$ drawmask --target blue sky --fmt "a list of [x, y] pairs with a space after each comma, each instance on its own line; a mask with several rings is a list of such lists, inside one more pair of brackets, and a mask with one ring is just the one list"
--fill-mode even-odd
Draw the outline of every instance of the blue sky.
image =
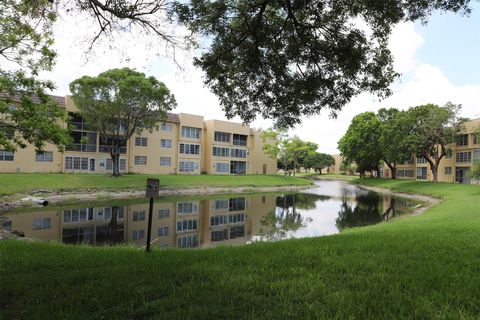
[[418, 59], [422, 61], [430, 64], [439, 66], [450, 81], [456, 85], [477, 84], [480, 82], [480, 4], [475, 3], [471, 15], [466, 17], [451, 13], [441, 14], [438, 13], [431, 17], [427, 25], [416, 23], [415, 28], [423, 38], [424, 42], [417, 52]]

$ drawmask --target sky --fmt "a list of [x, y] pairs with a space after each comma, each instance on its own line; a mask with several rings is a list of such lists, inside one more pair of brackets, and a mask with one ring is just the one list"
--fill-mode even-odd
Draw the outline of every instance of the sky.
[[[443, 105], [448, 101], [463, 105], [462, 116], [470, 118], [480, 118], [480, 62], [479, 58], [480, 46], [480, 4], [475, 4], [471, 15], [467, 17], [451, 14], [434, 14], [426, 25], [410, 22], [397, 25], [392, 33], [389, 45], [394, 57], [394, 69], [403, 75], [392, 85], [393, 95], [381, 102], [375, 96], [364, 94], [354, 98], [338, 115], [336, 119], [330, 119], [328, 109], [319, 115], [301, 119], [302, 123], [290, 131], [290, 135], [298, 135], [302, 140], [314, 142], [319, 145], [318, 151], [333, 154], [338, 154], [337, 143], [346, 131], [353, 117], [361, 112], [376, 111], [382, 107], [404, 109], [413, 106], [429, 103]], [[94, 30], [87, 18], [66, 16], [59, 19], [55, 26], [56, 49], [58, 56], [55, 68], [50, 72], [43, 73], [42, 77], [53, 80], [57, 87], [52, 94], [63, 95], [69, 94], [68, 83], [84, 75], [94, 76], [111, 68], [124, 67], [134, 68], [163, 81], [176, 97], [178, 107], [172, 111], [203, 115], [207, 119], [227, 120], [215, 96], [203, 84], [201, 71], [192, 66], [192, 57], [190, 53], [177, 53], [176, 58], [180, 68], [173, 62], [171, 54], [166, 53], [163, 46], [149, 43], [147, 37], [134, 37], [130, 34], [125, 34], [113, 49], [107, 38], [97, 44], [94, 53], [84, 55], [88, 44], [84, 41]], [[258, 119], [250, 125], [259, 128], [270, 128], [272, 124], [271, 120]], [[242, 122], [238, 117], [229, 121]]]

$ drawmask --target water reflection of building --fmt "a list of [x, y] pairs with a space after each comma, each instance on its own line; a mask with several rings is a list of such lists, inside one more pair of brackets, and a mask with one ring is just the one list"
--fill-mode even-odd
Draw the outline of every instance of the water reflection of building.
[[[252, 232], [259, 230], [261, 217], [275, 208], [275, 195], [249, 198], [241, 197], [206, 200], [188, 200], [173, 202], [162, 202], [158, 201], [154, 204], [152, 226], [152, 238], [153, 246], [178, 248], [212, 246], [222, 244], [234, 244], [247, 243]], [[28, 237], [41, 240], [50, 240], [73, 244], [110, 245], [114, 244], [125, 243], [141, 246], [145, 245], [147, 234], [149, 203], [144, 203], [115, 207], [92, 207], [44, 210], [30, 213], [10, 214], [5, 215], [9, 220], [3, 226], [9, 230], [22, 232]]]

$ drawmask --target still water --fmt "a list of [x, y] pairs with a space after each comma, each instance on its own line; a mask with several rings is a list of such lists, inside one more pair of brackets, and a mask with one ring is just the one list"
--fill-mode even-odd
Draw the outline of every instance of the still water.
[[[219, 245], [246, 244], [256, 241], [275, 241], [285, 239], [328, 235], [338, 233], [345, 229], [373, 224], [412, 212], [414, 206], [418, 204], [410, 200], [368, 191], [341, 181], [316, 181], [316, 187], [301, 193], [245, 196], [228, 196], [221, 195], [205, 198], [179, 197], [174, 200], [157, 199], [154, 206], [152, 228], [152, 247], [176, 247], [180, 248], [207, 247]], [[147, 232], [149, 203], [134, 203], [92, 205], [88, 207], [81, 204], [68, 207], [56, 208], [34, 209], [30, 212], [12, 212], [4, 214], [7, 221], [1, 224], [3, 228], [36, 239], [62, 242], [67, 244], [116, 245], [126, 244], [140, 246], [144, 246]]]

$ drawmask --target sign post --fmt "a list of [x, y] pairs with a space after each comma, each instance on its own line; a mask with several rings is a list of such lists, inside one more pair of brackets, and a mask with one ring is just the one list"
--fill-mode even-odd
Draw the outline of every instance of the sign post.
[[151, 199], [150, 200], [149, 211], [148, 226], [147, 233], [146, 248], [146, 252], [150, 252], [151, 235], [152, 223], [153, 210], [154, 198], [158, 198], [159, 196], [159, 179], [147, 179], [146, 192], [146, 197]]

